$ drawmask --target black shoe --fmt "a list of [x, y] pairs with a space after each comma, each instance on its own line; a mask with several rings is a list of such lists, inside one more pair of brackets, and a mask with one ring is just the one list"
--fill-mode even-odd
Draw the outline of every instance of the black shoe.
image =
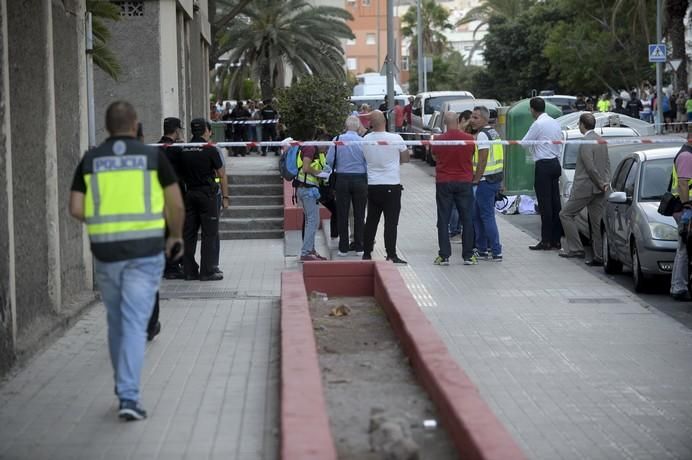
[[690, 300], [690, 296], [688, 292], [684, 291], [682, 292], [676, 293], [672, 293], [671, 296], [674, 300], [679, 301], [686, 301]]
[[262, 156], [266, 156], [267, 155], [266, 152], [262, 152], [261, 155]]
[[387, 257], [386, 260], [389, 261], [393, 262], [395, 264], [399, 264], [406, 265], [407, 263], [408, 262], [404, 260], [395, 255], [396, 256], [391, 257]]
[[560, 241], [556, 243], [552, 243], [552, 249], [560, 250], [562, 249]]
[[362, 256], [362, 260], [372, 260], [371, 254], [369, 253], [364, 253]]
[[223, 280], [223, 275], [219, 273], [213, 273], [210, 275], [200, 275], [199, 278], [200, 281], [214, 281]]
[[541, 241], [534, 245], [529, 247], [530, 250], [548, 250], [552, 249], [553, 246], [549, 243], [545, 243]]
[[214, 273], [217, 273], [223, 275], [223, 272], [218, 266], [214, 268]]
[[348, 251], [356, 251], [356, 245], [355, 241], [353, 241], [349, 243]]
[[599, 259], [591, 259], [593, 260], [585, 261], [585, 263], [587, 266], [598, 267], [603, 266], [603, 261]]
[[145, 410], [140, 406], [138, 402], [124, 399], [120, 401], [119, 412], [119, 418], [128, 421], [142, 420], [146, 418], [147, 414]]
[[185, 275], [185, 279], [186, 281], [199, 280], [199, 274], [195, 273], [196, 274]]
[[186, 278], [185, 274], [181, 271], [170, 271], [164, 273], [164, 278], [168, 280], [182, 279]]
[[161, 330], [161, 323], [157, 321], [153, 328], [152, 329], [147, 331], [147, 341], [151, 341], [153, 340], [155, 336], [159, 334]]
[[560, 251], [559, 256], [565, 258], [583, 258], [586, 256], [585, 255], [584, 251]]

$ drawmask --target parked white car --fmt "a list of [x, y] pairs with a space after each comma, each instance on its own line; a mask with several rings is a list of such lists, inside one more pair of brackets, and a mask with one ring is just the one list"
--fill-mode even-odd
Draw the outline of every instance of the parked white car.
[[655, 129], [654, 125], [645, 121], [622, 114], [618, 114], [613, 112], [585, 112], [575, 112], [564, 115], [556, 119], [560, 124], [562, 129], [569, 130], [574, 129], [578, 129], [579, 119], [582, 113], [592, 113], [596, 120], [596, 128], [609, 127], [622, 127], [635, 129], [641, 136], [651, 136], [655, 134]]

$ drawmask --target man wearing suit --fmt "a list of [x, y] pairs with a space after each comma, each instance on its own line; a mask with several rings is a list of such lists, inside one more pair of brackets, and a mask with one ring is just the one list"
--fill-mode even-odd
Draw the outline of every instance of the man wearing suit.
[[[599, 266], [603, 264], [603, 259], [600, 226], [605, 204], [605, 193], [609, 187], [610, 175], [610, 165], [607, 146], [603, 144], [582, 144], [580, 148], [576, 163], [574, 179], [569, 199], [559, 214], [565, 234], [567, 247], [558, 254], [562, 257], [571, 258], [584, 258], [584, 249], [580, 240], [575, 220], [576, 215], [584, 208], [588, 208], [592, 247], [594, 255], [593, 259], [585, 263], [591, 266]], [[593, 131], [595, 124], [595, 117], [590, 113], [585, 113], [580, 116], [579, 123], [579, 129], [584, 136], [584, 140], [601, 140], [600, 136]]]

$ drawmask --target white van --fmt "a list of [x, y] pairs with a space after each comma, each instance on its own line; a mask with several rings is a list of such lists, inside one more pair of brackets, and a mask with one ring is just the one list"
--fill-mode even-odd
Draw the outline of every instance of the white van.
[[[353, 88], [352, 92], [353, 96], [387, 95], [387, 82], [386, 76], [374, 72], [372, 73], [359, 74], [357, 77], [358, 84]], [[400, 85], [394, 81], [394, 95], [401, 95], [403, 91]]]
[[[384, 102], [386, 98], [386, 95], [369, 95], [365, 96], [350, 96], [350, 102], [354, 105], [353, 110], [359, 110], [362, 104], [368, 104], [372, 110], [378, 109]], [[407, 106], [410, 95], [400, 94], [395, 96], [395, 101], [399, 101], [401, 106]]]
[[412, 122], [411, 130], [416, 133], [424, 132], [424, 127], [428, 125], [430, 118], [435, 111], [442, 111], [442, 107], [445, 102], [461, 99], [474, 99], [474, 95], [467, 91], [434, 91], [430, 92], [419, 93], [414, 100], [412, 108]]

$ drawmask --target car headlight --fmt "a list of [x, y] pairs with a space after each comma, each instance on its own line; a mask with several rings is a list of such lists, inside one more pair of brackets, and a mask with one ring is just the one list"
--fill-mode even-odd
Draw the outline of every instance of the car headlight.
[[572, 181], [568, 181], [564, 184], [563, 189], [563, 197], [568, 198], [570, 197], [572, 185]]
[[678, 235], [677, 228], [673, 226], [663, 223], [655, 222], [653, 223], [649, 223], [649, 226], [651, 233], [653, 239], [658, 240], [677, 241]]

